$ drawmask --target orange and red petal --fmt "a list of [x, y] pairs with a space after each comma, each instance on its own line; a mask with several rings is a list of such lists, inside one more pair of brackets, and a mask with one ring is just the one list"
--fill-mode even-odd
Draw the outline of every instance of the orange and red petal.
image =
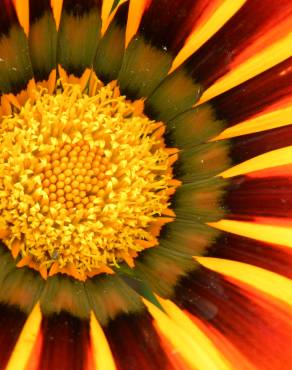
[[292, 173], [285, 176], [270, 176], [257, 178], [249, 176], [240, 176], [232, 179], [225, 197], [225, 204], [229, 211], [228, 214], [228, 218], [233, 219], [252, 220], [256, 217], [263, 217], [292, 218], [292, 191], [291, 187], [292, 181]]
[[284, 310], [278, 302], [248, 286], [238, 285], [234, 282], [230, 282], [222, 275], [202, 267], [187, 278], [183, 279], [176, 293], [175, 301], [180, 307], [201, 320], [224, 337], [249, 361], [258, 369], [281, 369], [288, 363], [292, 361], [290, 346], [292, 335], [292, 330], [289, 311]]
[[38, 366], [38, 370], [47, 370], [51, 369], [58, 370], [88, 370], [90, 341], [89, 330], [89, 325], [88, 321], [83, 321], [65, 313], [61, 313], [61, 314], [43, 318], [41, 330], [42, 334], [42, 343]]
[[[191, 75], [201, 83], [206, 88], [229, 71], [264, 48], [278, 40], [279, 38], [287, 33], [287, 24], [291, 24], [292, 8], [290, 0], [275, 1], [271, 0], [264, 1], [260, 0], [248, 0], [236, 14], [207, 42], [192, 56], [186, 61], [185, 66]], [[253, 53], [246, 51], [254, 47]], [[257, 44], [257, 49], [253, 46]]]
[[145, 312], [144, 314], [136, 315], [123, 315], [112, 321], [108, 325], [104, 330], [112, 352], [117, 366], [117, 370], [153, 370], [157, 369], [166, 370], [174, 370], [163, 349], [159, 337], [153, 325], [153, 320], [149, 314]]
[[291, 98], [292, 92], [292, 56], [284, 61], [262, 73], [222, 94], [212, 99], [208, 102], [216, 112], [216, 117], [225, 121], [227, 127], [234, 125], [241, 122], [246, 121], [265, 112], [273, 110], [282, 105]]
[[246, 263], [266, 269], [290, 278], [292, 278], [292, 249], [284, 246], [256, 240], [238, 235], [227, 233], [223, 233], [213, 246], [209, 249], [208, 254], [213, 257], [222, 258]]
[[171, 6], [167, 0], [146, 0], [140, 3], [131, 1], [127, 30], [126, 43], [130, 42], [127, 48], [119, 76], [119, 82], [122, 91], [132, 98], [145, 97], [149, 96], [164, 78], [170, 69], [173, 60], [178, 51], [182, 48], [184, 44], [198, 22], [202, 21], [212, 10], [219, 1], [217, 1], [211, 5], [205, 0], [194, 2], [190, 0], [178, 0], [172, 1]]
[[186, 40], [197, 23], [199, 23], [210, 12], [210, 8], [214, 8], [219, 1], [217, 0], [211, 4], [206, 0], [193, 1], [191, 0], [173, 0], [170, 5], [169, 0], [150, 0], [144, 11], [138, 31], [149, 43], [159, 49], [163, 48], [174, 55], [182, 48]]

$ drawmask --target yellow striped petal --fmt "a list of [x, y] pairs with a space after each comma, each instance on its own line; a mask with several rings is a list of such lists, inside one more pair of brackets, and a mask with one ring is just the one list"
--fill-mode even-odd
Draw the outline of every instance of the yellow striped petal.
[[38, 335], [40, 328], [41, 324], [42, 316], [39, 304], [37, 304], [32, 311], [29, 316], [22, 330], [9, 361], [5, 370], [25, 370], [30, 356]]
[[197, 262], [198, 262], [203, 266], [226, 276], [253, 287], [262, 292], [282, 301], [290, 306], [292, 305], [292, 281], [289, 279], [273, 272], [255, 266], [240, 262], [218, 258], [206, 257], [194, 257]]
[[91, 312], [90, 321], [90, 330], [91, 338], [93, 346], [93, 351], [95, 362], [96, 370], [116, 370], [116, 368], [114, 360], [108, 343], [104, 333], [93, 312]]
[[214, 141], [221, 140], [243, 135], [254, 133], [276, 128], [282, 127], [291, 124], [292, 110], [292, 106], [290, 105], [277, 110], [262, 114], [258, 116], [249, 119], [245, 121], [228, 128], [210, 141]]
[[126, 43], [125, 41], [126, 47], [127, 47], [132, 38], [136, 33], [139, 27], [142, 17], [144, 11], [147, 4], [148, 0], [130, 0], [128, 18], [127, 26], [126, 31]]
[[17, 14], [18, 19], [20, 24], [23, 28], [26, 35], [28, 36], [29, 32], [29, 0], [14, 0], [15, 9]]
[[[179, 324], [157, 307], [151, 303], [144, 299], [143, 300], [149, 311], [155, 320], [155, 323], [160, 331], [181, 355], [190, 367], [190, 369], [202, 370], [211, 369], [219, 369], [217, 370], [230, 369], [220, 356], [215, 356], [216, 352], [215, 348], [209, 340], [196, 328], [189, 328], [185, 330], [184, 325]], [[202, 342], [198, 339], [202, 339]]]
[[259, 52], [232, 70], [220, 79], [204, 92], [198, 104], [200, 104], [238, 85], [259, 74], [292, 56], [292, 32], [289, 34], [270, 46]]
[[183, 47], [179, 52], [175, 58], [172, 65], [171, 69], [169, 73], [176, 69], [180, 65], [191, 55], [197, 50], [215, 34], [236, 12], [242, 7], [246, 0], [224, 0], [220, 5], [206, 21], [205, 23], [201, 24], [199, 28], [194, 30], [189, 37]]
[[282, 148], [268, 152], [241, 163], [226, 170], [218, 175], [224, 178], [228, 178], [236, 176], [245, 174], [250, 172], [262, 170], [268, 168], [280, 166], [292, 163], [292, 146], [289, 146]]
[[249, 222], [230, 220], [224, 220], [224, 219], [217, 222], [208, 223], [208, 225], [220, 230], [261, 241], [269, 243], [279, 244], [288, 247], [292, 248], [292, 228], [285, 227], [266, 224], [262, 224], [254, 222]]
[[191, 319], [178, 307], [174, 303], [169, 300], [165, 300], [159, 297], [157, 297], [164, 310], [175, 323], [189, 335], [190, 335], [195, 342], [199, 343], [197, 351], [202, 354], [202, 358], [206, 358], [208, 359], [204, 366], [202, 364], [202, 369], [211, 368], [206, 366], [213, 366], [214, 369], [220, 370], [224, 370], [231, 369], [227, 361], [218, 350], [214, 345], [211, 340], [207, 337], [199, 327], [193, 323]]
[[58, 30], [59, 28], [60, 22], [62, 10], [63, 4], [63, 0], [51, 0], [51, 5], [53, 12], [54, 17], [56, 24]]

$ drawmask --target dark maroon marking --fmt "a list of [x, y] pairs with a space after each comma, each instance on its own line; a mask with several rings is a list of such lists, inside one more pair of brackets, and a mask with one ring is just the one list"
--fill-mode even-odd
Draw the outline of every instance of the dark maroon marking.
[[283, 318], [268, 299], [260, 300], [256, 297], [251, 300], [249, 294], [245, 292], [234, 284], [227, 281], [223, 276], [208, 269], [201, 267], [197, 271], [182, 279], [180, 284], [177, 288], [174, 300], [182, 309], [186, 309], [192, 314], [199, 317], [203, 322], [217, 330], [222, 334], [249, 360], [257, 365], [257, 369], [266, 370], [280, 370], [285, 367], [285, 364], [292, 360], [291, 344], [292, 336], [291, 326], [288, 318], [284, 319]]
[[67, 13], [72, 15], [78, 17], [90, 12], [93, 8], [97, 8], [101, 9], [102, 4], [102, 0], [85, 0], [87, 1], [81, 0], [64, 0], [63, 3], [63, 8]]
[[226, 194], [224, 204], [229, 210], [228, 218], [235, 219], [246, 219], [250, 220], [254, 217], [277, 217], [292, 218], [292, 175], [285, 177], [255, 178], [250, 178], [242, 176], [232, 179]]
[[82, 370], [87, 369], [87, 357], [90, 337], [89, 336], [89, 323], [86, 321], [82, 321], [65, 313], [48, 317], [43, 319], [42, 325], [43, 341], [39, 370]]
[[137, 316], [131, 315], [123, 315], [112, 321], [108, 325], [105, 329], [105, 333], [109, 342], [118, 370], [171, 370], [173, 369], [168, 360], [160, 344], [159, 338], [152, 323], [150, 315], [145, 313], [145, 314]]
[[49, 0], [29, 0], [29, 9], [30, 23], [32, 23], [36, 21], [42, 17], [46, 11], [51, 11], [51, 1]]
[[4, 370], [20, 334], [26, 319], [26, 315], [15, 307], [7, 306], [0, 303], [0, 370]]
[[117, 25], [121, 27], [121, 28], [125, 28], [127, 23], [128, 12], [129, 4], [127, 3], [125, 3], [121, 5], [116, 12], [116, 13], [112, 21], [113, 22]]
[[206, 88], [230, 70], [230, 65], [237, 55], [238, 55], [250, 44], [259, 37], [260, 33], [270, 28], [286, 16], [292, 13], [292, 4], [290, 0], [248, 0], [236, 14], [208, 41], [183, 64], [195, 80], [202, 84]]
[[195, 24], [202, 13], [208, 2], [205, 0], [172, 0], [171, 2], [168, 0], [152, 0], [151, 4], [142, 17], [139, 33], [143, 35], [150, 43], [159, 48], [164, 48], [165, 50], [175, 54], [180, 50]]
[[208, 102], [212, 105], [216, 112], [216, 117], [225, 121], [228, 126], [230, 126], [245, 120], [262, 111], [267, 107], [276, 102], [292, 95], [292, 57], [283, 62], [236, 87], [216, 97]]
[[[292, 129], [291, 125], [282, 127], [276, 128], [270, 130], [252, 134], [245, 135], [230, 139], [230, 147], [231, 149], [230, 156], [235, 164], [242, 162], [269, 151], [279, 149], [283, 147], [292, 145]], [[291, 118], [291, 124], [292, 122], [292, 116]]]
[[2, 35], [6, 35], [9, 33], [10, 29], [13, 24], [19, 24], [18, 20], [13, 4], [12, 0], [0, 0], [0, 40]]
[[238, 261], [254, 265], [274, 272], [285, 276], [291, 279], [292, 277], [292, 252], [287, 248], [283, 248], [280, 246], [274, 245], [233, 234], [225, 233], [216, 242], [209, 251], [210, 256]]

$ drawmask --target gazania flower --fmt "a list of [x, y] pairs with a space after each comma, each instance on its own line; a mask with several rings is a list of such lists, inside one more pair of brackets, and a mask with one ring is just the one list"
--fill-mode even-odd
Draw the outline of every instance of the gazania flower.
[[0, 370], [163, 370], [288, 369], [292, 367], [292, 283], [291, 226], [292, 136], [291, 132], [292, 56], [292, 0], [134, 0], [128, 1], [96, 0], [0, 0], [0, 330]]

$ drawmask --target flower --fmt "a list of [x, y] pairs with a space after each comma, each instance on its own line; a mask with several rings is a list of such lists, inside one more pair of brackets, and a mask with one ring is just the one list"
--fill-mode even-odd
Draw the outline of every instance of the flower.
[[110, 1], [92, 0], [0, 0], [0, 239], [0, 370], [175, 369], [283, 369], [292, 366], [291, 327], [292, 284], [291, 279], [291, 154], [292, 6], [290, 0], [172, 0]]

